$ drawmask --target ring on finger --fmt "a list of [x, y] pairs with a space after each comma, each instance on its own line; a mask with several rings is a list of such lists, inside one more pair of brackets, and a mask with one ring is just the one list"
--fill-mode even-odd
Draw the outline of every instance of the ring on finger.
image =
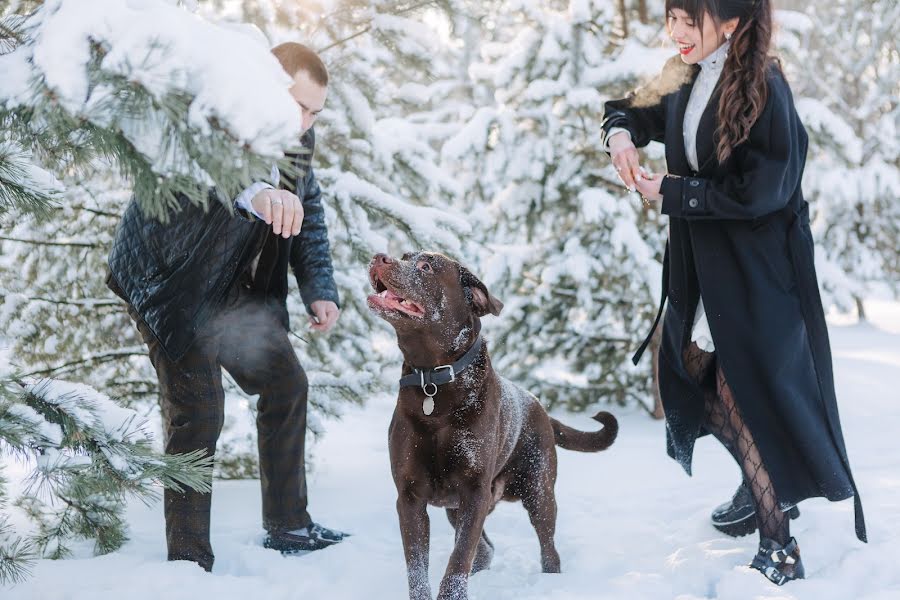
[[274, 205], [282, 205], [283, 203], [282, 199], [277, 197], [270, 197], [270, 202]]

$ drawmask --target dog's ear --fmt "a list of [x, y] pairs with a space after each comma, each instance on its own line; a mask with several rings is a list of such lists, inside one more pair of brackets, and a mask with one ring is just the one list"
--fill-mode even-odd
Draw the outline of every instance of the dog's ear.
[[495, 297], [489, 293], [484, 283], [464, 267], [460, 266], [460, 281], [465, 291], [467, 300], [473, 306], [476, 317], [482, 317], [489, 313], [495, 316], [499, 316], [504, 304]]

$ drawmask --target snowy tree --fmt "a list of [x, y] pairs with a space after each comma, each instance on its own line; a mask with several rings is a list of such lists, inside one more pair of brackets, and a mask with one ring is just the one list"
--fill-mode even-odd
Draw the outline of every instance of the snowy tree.
[[[295, 345], [311, 379], [312, 430], [319, 430], [316, 415], [338, 413], [342, 400], [358, 401], [394, 382], [379, 377], [385, 360], [397, 358], [391, 344], [376, 344], [389, 358], [372, 353], [373, 337], [384, 325], [368, 313], [365, 266], [375, 252], [426, 247], [455, 252], [468, 229], [468, 221], [447, 208], [459, 191], [457, 184], [439, 169], [436, 146], [453, 131], [451, 108], [429, 112], [422, 96], [441, 100], [450, 85], [439, 79], [441, 68], [415, 5], [346, 2], [314, 12], [281, 3], [256, 1], [199, 3], [207, 26], [263, 46], [293, 39], [321, 49], [330, 69], [332, 82], [327, 108], [317, 126], [316, 174], [323, 189], [343, 314], [337, 330], [328, 336], [307, 335], [301, 328], [307, 316], [296, 294], [289, 295]], [[135, 184], [105, 168], [105, 164], [65, 177], [54, 220], [16, 219], [0, 232], [0, 297], [0, 326], [13, 333], [12, 345], [24, 371], [39, 376], [66, 376], [85, 381], [150, 415], [158, 385], [142, 343], [120, 303], [103, 285], [106, 257], [115, 226]], [[226, 373], [224, 381], [230, 400], [247, 411], [231, 411], [217, 451], [218, 476], [255, 476], [255, 440], [252, 432], [253, 408]], [[170, 64], [191, 59], [219, 73], [231, 65], [209, 49], [200, 56], [178, 55], [181, 39], [172, 32]], [[225, 82], [209, 74], [194, 73], [210, 86], [221, 82], [223, 93], [268, 88], [252, 77]], [[237, 64], [260, 58], [256, 47]], [[237, 106], [250, 114], [268, 109]], [[226, 58], [245, 49], [221, 51]], [[236, 112], [234, 120], [252, 120]], [[255, 32], [245, 21], [256, 22]], [[423, 31], [410, 37], [408, 30]]]
[[[487, 258], [480, 267], [494, 293], [508, 303], [500, 320], [493, 328], [497, 351], [495, 360], [508, 375], [527, 385], [546, 402], [580, 409], [597, 402], [646, 402], [652, 378], [650, 368], [633, 369], [627, 361], [652, 322], [659, 293], [662, 220], [642, 207], [638, 197], [623, 191], [599, 142], [603, 100], [620, 95], [659, 68], [669, 52], [647, 49], [644, 43], [622, 38], [616, 23], [616, 7], [608, 2], [576, 2], [556, 8], [525, 2], [506, 2], [491, 30], [491, 41], [482, 48], [482, 62], [471, 67], [476, 86], [473, 104], [479, 107], [458, 134], [444, 145], [443, 154], [467, 187], [469, 208], [489, 207], [491, 224], [482, 240]], [[636, 21], [630, 26], [631, 36], [651, 42], [659, 30]], [[658, 167], [661, 148], [650, 149]]]
[[833, 304], [846, 311], [856, 308], [861, 318], [865, 318], [862, 300], [874, 293], [900, 294], [900, 259], [895, 241], [900, 237], [900, 59], [896, 25], [900, 19], [900, 4], [887, 0], [868, 0], [861, 2], [834, 0], [804, 7], [803, 12], [779, 11], [781, 34], [779, 38], [799, 112], [810, 137], [810, 148], [803, 188], [811, 205], [820, 276], [826, 304]]
[[[111, 224], [127, 194], [100, 193], [101, 202], [93, 202], [92, 193], [112, 181], [111, 190], [121, 190], [123, 179], [148, 214], [164, 219], [183, 202], [208, 203], [206, 189], [215, 185], [229, 207], [232, 195], [277, 161], [290, 171], [283, 152], [296, 147], [300, 119], [287, 88], [290, 81], [266, 46], [249, 36], [199, 20], [170, 3], [159, 0], [131, 4], [109, 1], [0, 2], [0, 123], [0, 216], [3, 226], [2, 294], [3, 336], [24, 336], [30, 342], [12, 353], [18, 367], [28, 367], [32, 355], [53, 365], [43, 371], [68, 374], [104, 363], [95, 354], [105, 333], [114, 344], [108, 321], [94, 320], [98, 332], [81, 336], [69, 328], [69, 317], [112, 306], [97, 290], [103, 278], [99, 251], [111, 232], [107, 226], [91, 229], [88, 220], [99, 217]], [[71, 538], [94, 538], [97, 552], [109, 552], [126, 539], [122, 513], [126, 495], [153, 496], [156, 485], [209, 490], [210, 459], [194, 455], [158, 457], [138, 417], [87, 386], [10, 377], [7, 356], [0, 363], [0, 454], [37, 458], [32, 482], [14, 502], [37, 524], [35, 534], [13, 532], [7, 521], [0, 522], [0, 576], [5, 581], [23, 576], [34, 556], [65, 556]], [[73, 238], [56, 236], [64, 218]], [[227, 86], [236, 73], [244, 73], [244, 82]], [[0, 496], [7, 503], [5, 484]]]
[[[55, 380], [25, 381], [5, 378], [0, 385], [0, 454], [26, 461], [32, 471], [14, 504], [34, 522], [33, 531], [14, 532], [5, 517], [0, 520], [0, 584], [18, 580], [29, 573], [30, 564], [36, 557], [61, 558], [69, 554], [71, 541], [82, 539], [93, 540], [95, 552], [100, 555], [116, 550], [127, 540], [127, 526], [123, 519], [127, 498], [134, 496], [147, 502], [158, 498], [158, 485], [179, 489], [188, 487], [201, 491], [210, 491], [209, 476], [212, 459], [200, 451], [191, 454], [161, 456], [155, 451], [141, 418], [133, 411], [124, 408], [87, 386]], [[7, 503], [4, 486], [0, 485], [0, 502]]]
[[[34, 3], [2, 2], [3, 82], [0, 97], [3, 136], [0, 140], [0, 212], [28, 205], [45, 213], [60, 186], [53, 175], [81, 168], [100, 158], [128, 179], [145, 212], [166, 219], [168, 209], [177, 209], [183, 197], [196, 204], [207, 203], [207, 186], [213, 185], [229, 199], [257, 176], [267, 173], [273, 158], [283, 157], [283, 150], [298, 146], [299, 118], [285, 86], [286, 78], [275, 59], [255, 39], [189, 17], [182, 9], [159, 0], [136, 7], [111, 0], [97, 0], [86, 11], [84, 3], [61, 0]], [[196, 53], [197, 39], [229, 56], [228, 64], [213, 52]], [[233, 81], [236, 72], [245, 76], [239, 84]], [[23, 7], [31, 12], [10, 12]]]
[[155, 378], [136, 332], [118, 300], [103, 284], [106, 258], [118, 216], [133, 193], [151, 215], [162, 217], [182, 201], [207, 202], [206, 189], [213, 184], [229, 207], [233, 195], [259, 173], [267, 173], [273, 160], [292, 170], [280, 157], [297, 143], [300, 119], [287, 89], [290, 81], [265, 45], [254, 36], [200, 20], [171, 3], [158, 1], [133, 6], [115, 2], [94, 2], [87, 11], [82, 3], [58, 1], [3, 4], [3, 53], [0, 59], [5, 77], [0, 90], [0, 117], [5, 126], [0, 144], [0, 219], [5, 212], [0, 239], [0, 326], [9, 337], [20, 369], [37, 376], [52, 375], [83, 379], [131, 404], [155, 394]]
[[[97, 2], [85, 11], [82, 3], [57, 0], [44, 3], [4, 3], [2, 68], [6, 76], [0, 90], [0, 119], [4, 124], [0, 154], [0, 217], [7, 213], [0, 241], [3, 259], [0, 263], [0, 326], [12, 339], [21, 368], [34, 374], [76, 376], [126, 399], [149, 394], [146, 361], [135, 360], [141, 346], [118, 301], [104, 285], [105, 259], [118, 217], [132, 193], [149, 213], [162, 218], [184, 200], [207, 203], [207, 187], [214, 184], [225, 200], [295, 144], [300, 125], [296, 108], [286, 89], [289, 81], [266, 47], [251, 37], [201, 21], [177, 7], [158, 0], [136, 8], [116, 2]], [[247, 87], [227, 82], [243, 72]], [[208, 46], [203, 54], [194, 51], [198, 42]]]

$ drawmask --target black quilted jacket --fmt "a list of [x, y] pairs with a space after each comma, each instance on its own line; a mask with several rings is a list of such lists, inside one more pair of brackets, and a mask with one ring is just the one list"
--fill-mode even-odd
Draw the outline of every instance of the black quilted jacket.
[[[211, 189], [208, 212], [185, 201], [181, 211], [171, 216], [167, 225], [144, 216], [134, 200], [130, 202], [118, 227], [108, 261], [110, 270], [108, 285], [133, 307], [154, 333], [172, 361], [178, 361], [194, 341], [197, 332], [218, 309], [227, 292], [262, 249], [267, 240], [274, 237], [278, 247], [277, 256], [265, 289], [267, 301], [275, 306], [286, 329], [289, 325], [286, 303], [288, 266], [292, 269], [308, 312], [313, 301], [321, 300], [340, 302], [334, 280], [320, 188], [310, 167], [295, 188], [305, 210], [301, 234], [287, 239], [273, 234], [269, 225], [242, 211], [228, 212]], [[303, 145], [313, 151], [316, 141], [311, 129], [303, 138]]]

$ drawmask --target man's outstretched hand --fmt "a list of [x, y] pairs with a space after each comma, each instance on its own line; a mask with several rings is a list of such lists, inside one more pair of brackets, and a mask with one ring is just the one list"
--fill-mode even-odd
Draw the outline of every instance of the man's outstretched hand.
[[331, 329], [338, 319], [340, 314], [340, 310], [334, 302], [321, 300], [312, 303], [310, 307], [318, 321], [318, 322], [312, 317], [310, 317], [310, 328], [315, 331], [322, 332], [326, 332]]
[[266, 189], [257, 193], [250, 202], [257, 213], [262, 216], [266, 223], [271, 225], [274, 234], [281, 235], [285, 238], [298, 235], [300, 233], [304, 215], [304, 211], [301, 200], [294, 194], [285, 190], [271, 189]]

